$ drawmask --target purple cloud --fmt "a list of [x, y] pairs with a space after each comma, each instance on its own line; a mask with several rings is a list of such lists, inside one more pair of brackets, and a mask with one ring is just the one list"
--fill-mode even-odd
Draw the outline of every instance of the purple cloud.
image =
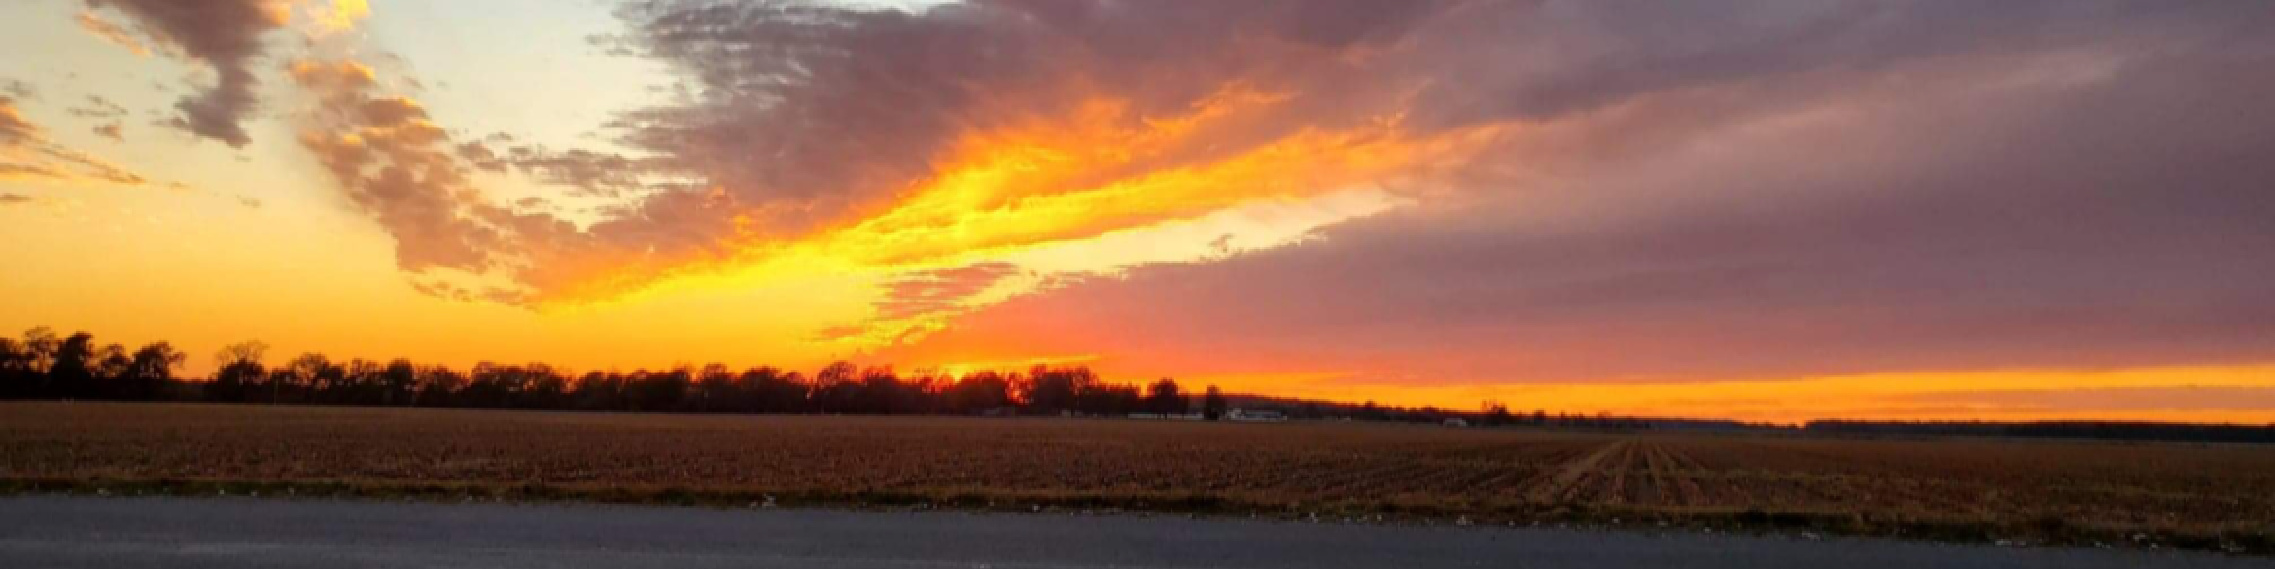
[[[261, 36], [284, 25], [287, 3], [270, 0], [217, 0], [190, 2], [171, 0], [87, 0], [90, 9], [111, 8], [131, 17], [143, 34], [189, 59], [207, 65], [215, 74], [214, 83], [180, 100], [175, 107], [182, 113], [170, 123], [199, 136], [217, 140], [241, 148], [251, 141], [242, 124], [258, 107], [258, 78], [251, 68], [263, 51]], [[123, 36], [115, 26], [104, 26], [100, 20], [82, 16], [81, 23], [94, 33], [115, 39]]]

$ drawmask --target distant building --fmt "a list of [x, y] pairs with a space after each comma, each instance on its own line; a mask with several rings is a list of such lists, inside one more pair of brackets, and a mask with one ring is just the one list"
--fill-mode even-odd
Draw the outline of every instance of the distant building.
[[1131, 413], [1126, 416], [1131, 419], [1150, 420], [1187, 420], [1196, 421], [1203, 420], [1203, 415], [1196, 413], [1182, 414], [1138, 413]]
[[1225, 416], [1226, 420], [1252, 422], [1275, 422], [1288, 420], [1284, 412], [1273, 410], [1253, 410], [1236, 408], [1229, 410]]

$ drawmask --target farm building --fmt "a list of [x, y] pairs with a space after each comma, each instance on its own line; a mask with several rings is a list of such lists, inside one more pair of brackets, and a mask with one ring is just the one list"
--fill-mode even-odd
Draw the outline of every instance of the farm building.
[[1236, 408], [1228, 411], [1225, 416], [1226, 420], [1252, 422], [1275, 422], [1288, 420], [1284, 412], [1273, 410], [1260, 410], [1240, 409]]

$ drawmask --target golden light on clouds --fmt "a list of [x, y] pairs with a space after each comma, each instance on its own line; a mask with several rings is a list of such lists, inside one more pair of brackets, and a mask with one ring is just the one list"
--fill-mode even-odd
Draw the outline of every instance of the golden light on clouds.
[[897, 274], [1001, 263], [1018, 269], [952, 300], [956, 307], [918, 314], [869, 314], [816, 333], [828, 345], [864, 350], [908, 342], [945, 327], [960, 312], [1039, 290], [1072, 275], [1110, 276], [1120, 269], [1143, 264], [1204, 262], [1229, 253], [1295, 243], [1312, 229], [1395, 207], [1402, 199], [1384, 187], [1442, 164], [1458, 163], [1499, 133], [1500, 127], [1488, 126], [1422, 135], [1407, 131], [1398, 116], [1381, 117], [1344, 128], [1310, 128], [1225, 151], [1212, 141], [1289, 99], [1235, 83], [1179, 114], [1140, 117], [1126, 100], [1094, 96], [1068, 114], [961, 134], [936, 161], [933, 174], [849, 221], [792, 238], [761, 230], [751, 217], [742, 224], [753, 229], [724, 247], [730, 253], [662, 269], [636, 265], [578, 280], [543, 299], [555, 308], [702, 289], [749, 290], [817, 274], [849, 274], [882, 287]]
[[350, 31], [371, 14], [371, 8], [366, 0], [331, 0], [327, 3], [317, 0], [306, 9], [313, 32], [317, 35], [326, 35]]

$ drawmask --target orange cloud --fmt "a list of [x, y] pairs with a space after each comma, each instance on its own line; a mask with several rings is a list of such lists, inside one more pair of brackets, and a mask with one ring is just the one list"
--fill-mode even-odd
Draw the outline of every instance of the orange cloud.
[[301, 133], [301, 142], [355, 201], [396, 236], [398, 262], [407, 272], [447, 267], [477, 273], [489, 271], [504, 261], [491, 255], [509, 237], [492, 223], [505, 214], [487, 205], [467, 179], [443, 129], [429, 120], [422, 106], [407, 98], [378, 94], [376, 75], [369, 67], [353, 61], [302, 61], [293, 62], [288, 71], [298, 84], [319, 96], [321, 106]]
[[15, 98], [0, 94], [0, 178], [69, 183], [84, 182], [129, 185], [139, 185], [147, 182], [143, 177], [116, 164], [58, 144], [48, 137], [44, 129], [26, 119], [15, 105]]
[[152, 50], [143, 41], [121, 25], [105, 18], [97, 11], [89, 9], [80, 11], [76, 17], [76, 22], [82, 29], [99, 38], [123, 48], [139, 56], [148, 56]]
[[371, 8], [366, 0], [332, 0], [327, 4], [317, 4], [310, 7], [308, 13], [316, 34], [325, 35], [344, 32], [352, 30], [371, 14]]

